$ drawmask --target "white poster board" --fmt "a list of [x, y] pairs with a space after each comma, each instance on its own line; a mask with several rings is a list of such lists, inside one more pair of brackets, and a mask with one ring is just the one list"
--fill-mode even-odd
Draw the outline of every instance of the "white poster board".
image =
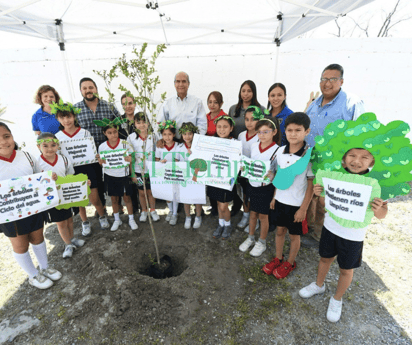
[[241, 175], [249, 180], [249, 182], [264, 183], [269, 184], [271, 183], [270, 179], [266, 176], [268, 171], [270, 170], [270, 161], [254, 160], [246, 156], [242, 156], [242, 170]]
[[372, 186], [368, 185], [363, 185], [356, 183], [340, 181], [322, 177], [325, 193], [325, 208], [330, 212], [340, 218], [360, 222], [364, 222], [366, 213], [372, 190]]
[[52, 208], [58, 205], [59, 199], [55, 183], [51, 178], [52, 172], [47, 170], [46, 172], [0, 181], [0, 223], [7, 223], [28, 217]]
[[87, 184], [82, 181], [74, 182], [61, 184], [58, 190], [58, 194], [60, 201], [59, 205], [68, 204], [78, 202], [83, 200], [88, 199], [88, 195]]
[[95, 144], [93, 137], [86, 137], [81, 139], [73, 139], [60, 141], [61, 153], [67, 157], [71, 161], [73, 166], [85, 165], [94, 163], [98, 161], [97, 157], [96, 159], [97, 152]]
[[192, 153], [189, 158], [191, 173], [194, 174], [195, 170], [193, 167], [195, 161], [204, 163], [204, 167], [197, 171], [195, 178], [193, 179], [200, 183], [228, 190], [232, 190], [238, 175], [241, 165], [242, 145], [241, 141], [201, 135], [195, 134], [193, 140], [191, 149]]
[[124, 159], [127, 154], [127, 149], [118, 149], [114, 150], [100, 151], [100, 158], [106, 160], [106, 163], [103, 164], [103, 167], [107, 169], [117, 169], [127, 167], [130, 163], [126, 162]]
[[167, 163], [155, 162], [155, 164], [148, 164], [152, 193], [155, 198], [170, 201], [175, 200], [182, 203], [189, 204], [206, 204], [206, 192], [204, 184], [194, 182], [191, 178], [189, 163], [187, 162], [171, 162]]

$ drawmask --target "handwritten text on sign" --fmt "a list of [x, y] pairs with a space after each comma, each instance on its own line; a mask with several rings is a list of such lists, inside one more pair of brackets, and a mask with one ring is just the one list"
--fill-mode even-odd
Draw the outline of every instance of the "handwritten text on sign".
[[129, 163], [124, 160], [125, 153], [126, 155], [128, 150], [124, 149], [116, 149], [118, 150], [101, 151], [100, 154], [101, 159], [107, 160], [106, 161], [106, 163], [102, 165], [104, 168], [113, 169], [123, 168], [129, 165]]
[[360, 222], [364, 221], [366, 212], [372, 191], [372, 186], [340, 181], [327, 178], [322, 178], [325, 192], [325, 206], [328, 211], [341, 218]]
[[60, 202], [61, 200], [60, 204], [67, 204], [77, 202], [86, 199], [88, 196], [87, 191], [87, 187], [86, 182], [74, 182], [72, 183], [62, 184], [58, 191]]
[[95, 143], [93, 137], [88, 137], [80, 139], [75, 139], [60, 141], [61, 153], [70, 159], [74, 167], [75, 166], [84, 165], [93, 163], [97, 161], [96, 155], [97, 153]]
[[270, 183], [270, 180], [266, 176], [267, 171], [270, 169], [270, 161], [266, 161], [254, 160], [245, 156], [242, 156], [242, 163], [243, 169], [241, 175], [251, 181], [261, 183]]

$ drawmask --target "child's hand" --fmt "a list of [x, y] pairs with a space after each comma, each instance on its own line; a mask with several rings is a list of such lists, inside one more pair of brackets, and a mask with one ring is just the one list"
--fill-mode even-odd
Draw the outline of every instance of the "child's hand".
[[319, 184], [315, 184], [313, 188], [314, 195], [319, 196], [320, 196], [323, 191], [324, 187]]
[[130, 156], [125, 156], [124, 159], [125, 161], [130, 163], [132, 161], [132, 157]]
[[137, 183], [137, 178], [135, 177], [133, 177], [132, 180], [133, 183]]
[[272, 181], [274, 177], [274, 173], [270, 170], [266, 173], [266, 177]]
[[270, 201], [270, 209], [274, 210], [275, 208], [275, 199], [272, 199], [271, 203]]
[[98, 154], [97, 153], [95, 157], [98, 159], [100, 159], [100, 155]]
[[300, 207], [296, 213], [295, 212], [294, 218], [294, 222], [303, 222], [304, 218], [305, 220], [306, 215], [306, 211], [301, 208]]
[[191, 149], [188, 149], [188, 154], [191, 155], [192, 153]]
[[91, 185], [91, 181], [89, 180], [87, 180], [87, 184], [90, 188]]
[[53, 181], [56, 181], [58, 178], [57, 173], [53, 172], [51, 177]]
[[374, 198], [371, 204], [371, 207], [373, 211], [376, 218], [381, 219], [385, 218], [388, 210], [387, 205], [387, 201], [385, 201], [379, 198]]
[[102, 165], [106, 163], [106, 160], [99, 158], [98, 161], [100, 165]]
[[159, 161], [162, 163], [166, 163], [168, 161], [165, 159]]
[[159, 139], [161, 140], [157, 141], [156, 146], [158, 148], [164, 148], [165, 143], [163, 139]]

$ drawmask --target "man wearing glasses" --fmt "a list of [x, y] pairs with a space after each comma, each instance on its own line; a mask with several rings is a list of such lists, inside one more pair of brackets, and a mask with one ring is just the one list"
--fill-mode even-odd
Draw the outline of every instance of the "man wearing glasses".
[[[347, 120], [355, 120], [365, 112], [363, 101], [354, 95], [350, 95], [343, 91], [341, 87], [344, 81], [343, 76], [344, 71], [342, 66], [338, 64], [331, 64], [324, 69], [320, 81], [320, 87], [322, 94], [319, 98], [315, 99], [309, 106], [306, 111], [311, 121], [311, 130], [306, 139], [309, 146], [313, 147], [315, 144], [314, 138], [318, 135], [322, 135], [325, 128], [328, 124], [340, 119]], [[319, 241], [321, 236], [325, 212], [324, 208], [320, 204], [317, 197], [313, 197], [308, 209], [307, 216], [308, 225], [314, 231], [310, 234], [315, 240]]]

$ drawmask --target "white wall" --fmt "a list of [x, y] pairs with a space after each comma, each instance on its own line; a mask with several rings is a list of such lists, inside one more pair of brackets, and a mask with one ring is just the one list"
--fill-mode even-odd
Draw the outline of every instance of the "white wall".
[[[334, 39], [296, 39], [281, 45], [277, 81], [284, 83], [288, 90], [287, 100], [291, 109], [296, 111], [303, 110], [308, 99], [310, 91], [319, 90], [319, 80], [321, 72], [325, 66], [331, 63], [339, 63], [345, 68], [344, 89], [359, 96], [364, 100], [367, 110], [375, 112], [380, 120], [385, 123], [397, 119], [412, 123], [409, 113], [412, 109], [412, 97], [407, 93], [412, 73], [412, 39], [377, 38], [361, 39]], [[215, 89], [223, 93], [225, 103], [223, 108], [226, 112], [231, 105], [236, 103], [240, 85], [246, 79], [254, 80], [258, 88], [258, 99], [262, 104], [267, 105], [267, 90], [274, 81], [274, 74], [276, 55], [276, 47], [272, 45], [254, 45], [250, 46], [170, 46], [159, 60], [157, 66], [162, 83], [158, 93], [166, 91], [169, 97], [174, 94], [173, 77], [177, 71], [183, 70], [189, 73], [191, 81], [189, 92], [203, 98], [205, 106], [207, 95]], [[50, 84], [56, 88], [64, 100], [71, 100], [66, 80], [60, 51], [57, 47], [40, 49], [2, 50], [0, 57], [0, 104], [8, 107], [4, 118], [16, 122], [10, 127], [18, 143], [25, 141], [29, 151], [35, 152], [35, 138], [31, 128], [31, 116], [39, 107], [32, 102], [35, 91], [41, 84]], [[66, 47], [74, 85], [75, 101], [81, 100], [78, 83], [81, 77], [90, 76], [96, 80], [101, 95], [105, 96], [103, 81], [92, 70], [109, 69], [123, 52], [131, 52], [131, 47], [111, 47], [78, 45]], [[122, 93], [117, 90], [115, 93], [119, 99]]]

